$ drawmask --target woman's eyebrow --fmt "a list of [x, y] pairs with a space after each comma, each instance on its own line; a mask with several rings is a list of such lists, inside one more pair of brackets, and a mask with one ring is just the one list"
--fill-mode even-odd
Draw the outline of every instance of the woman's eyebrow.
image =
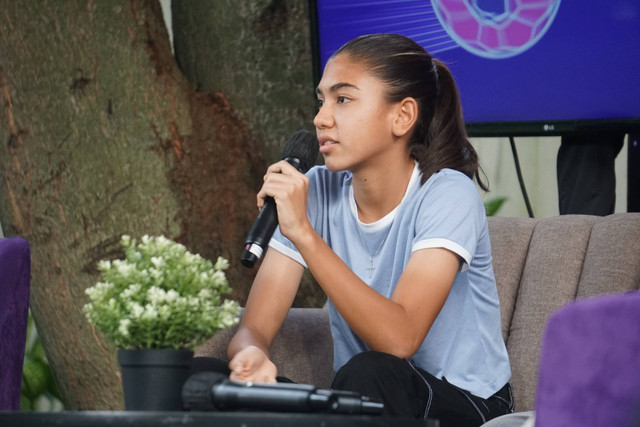
[[[332, 93], [337, 91], [343, 88], [352, 88], [358, 90], [360, 89], [356, 86], [352, 84], [348, 83], [337, 83], [329, 87], [328, 92]], [[316, 94], [321, 95], [323, 92], [318, 86], [315, 90]]]

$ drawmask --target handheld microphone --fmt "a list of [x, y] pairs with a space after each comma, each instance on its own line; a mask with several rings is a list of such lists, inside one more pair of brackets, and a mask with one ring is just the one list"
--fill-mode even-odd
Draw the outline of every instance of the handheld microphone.
[[316, 389], [313, 385], [289, 383], [261, 384], [237, 382], [229, 380], [225, 375], [215, 372], [200, 372], [189, 377], [183, 386], [182, 395], [184, 409], [200, 411], [213, 410], [261, 410], [277, 412], [324, 412], [348, 414], [359, 414], [376, 415], [382, 413], [384, 405], [353, 392], [345, 391]]
[[[274, 199], [270, 197], [267, 197], [263, 206], [247, 237], [243, 253], [241, 259], [241, 263], [247, 267], [252, 267], [258, 259], [260, 259], [270, 240], [278, 224], [277, 211]], [[315, 135], [305, 130], [300, 130], [293, 134], [284, 146], [283, 151], [282, 158], [297, 169], [300, 173], [305, 173], [315, 164], [319, 149], [318, 141]]]

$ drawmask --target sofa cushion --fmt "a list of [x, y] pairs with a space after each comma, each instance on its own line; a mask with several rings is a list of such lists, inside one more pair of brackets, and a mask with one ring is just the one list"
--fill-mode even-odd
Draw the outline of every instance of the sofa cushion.
[[512, 368], [512, 382], [516, 399], [516, 410], [523, 411], [533, 409], [537, 376], [540, 343], [545, 323], [552, 312], [575, 298], [592, 227], [598, 217], [591, 216], [563, 216], [540, 220], [535, 226], [526, 259], [510, 327], [507, 345]]
[[508, 336], [518, 291], [532, 234], [538, 220], [527, 218], [488, 217], [488, 221], [492, 252], [493, 267], [496, 280], [500, 304], [503, 339], [508, 343]]
[[[291, 308], [282, 327], [275, 338], [270, 351], [270, 357], [278, 368], [278, 375], [286, 377], [298, 383], [312, 384], [322, 388], [328, 388], [333, 378], [333, 343], [329, 323], [328, 310], [317, 308]], [[195, 356], [215, 357], [227, 361], [226, 351], [228, 342], [236, 331], [237, 327], [220, 332], [196, 349]]]
[[578, 290], [577, 297], [582, 297], [640, 289], [640, 213], [625, 213], [599, 218], [593, 226]]

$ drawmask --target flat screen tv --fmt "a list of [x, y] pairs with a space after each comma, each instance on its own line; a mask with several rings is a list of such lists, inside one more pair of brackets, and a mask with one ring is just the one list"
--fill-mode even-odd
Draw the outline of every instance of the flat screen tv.
[[601, 130], [640, 132], [640, 0], [312, 0], [311, 7], [317, 78], [332, 52], [351, 39], [362, 34], [389, 32], [402, 34], [411, 38], [423, 46], [435, 57], [446, 63], [452, 72], [460, 90], [465, 120], [471, 136], [509, 136], [562, 135], [573, 132]]

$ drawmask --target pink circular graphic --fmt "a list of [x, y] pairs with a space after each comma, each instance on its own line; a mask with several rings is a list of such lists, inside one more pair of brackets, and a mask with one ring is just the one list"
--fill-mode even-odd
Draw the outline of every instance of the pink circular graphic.
[[[458, 45], [471, 53], [482, 57], [499, 59], [511, 57], [524, 52], [537, 43], [546, 32], [553, 21], [560, 5], [560, 0], [495, 0], [491, 1], [473, 0], [431, 0], [435, 12], [440, 22], [446, 31]], [[489, 3], [494, 7], [491, 12], [480, 7]]]

